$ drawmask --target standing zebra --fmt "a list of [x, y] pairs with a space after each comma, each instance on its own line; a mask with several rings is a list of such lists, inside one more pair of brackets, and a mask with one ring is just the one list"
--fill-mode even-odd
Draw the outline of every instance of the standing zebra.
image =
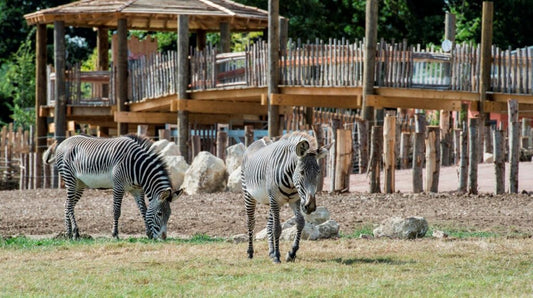
[[317, 178], [320, 172], [318, 160], [326, 156], [329, 146], [317, 148], [317, 143], [315, 138], [303, 132], [293, 132], [274, 142], [267, 138], [256, 141], [249, 146], [244, 154], [241, 173], [241, 178], [247, 216], [249, 245], [248, 246], [248, 257], [253, 259], [253, 233], [255, 225], [255, 212], [256, 202], [270, 205], [270, 210], [267, 228], [269, 243], [269, 254], [275, 263], [280, 263], [279, 240], [281, 232], [279, 213], [281, 206], [288, 203], [296, 216], [297, 234], [291, 250], [286, 257], [286, 261], [294, 261], [298, 249], [302, 230], [305, 224], [301, 210], [308, 214], [316, 210], [315, 194], [317, 189]]
[[[66, 139], [58, 145], [54, 143], [43, 155], [43, 161], [48, 164], [55, 161], [59, 172], [65, 184], [67, 192], [67, 199], [65, 205], [65, 217], [66, 231], [69, 238], [79, 239], [79, 233], [74, 214], [74, 207], [79, 200], [85, 188], [113, 189], [113, 208], [114, 214], [113, 237], [118, 238], [118, 222], [121, 212], [121, 204], [125, 191], [130, 192], [134, 197], [145, 222], [147, 237], [166, 239], [167, 223], [171, 212], [170, 207], [170, 202], [182, 193], [181, 189], [173, 193], [171, 187], [171, 182], [163, 159], [156, 153], [149, 150], [150, 140], [131, 135], [114, 138], [101, 138], [79, 135]], [[150, 203], [147, 208], [144, 197], [146, 195]]]

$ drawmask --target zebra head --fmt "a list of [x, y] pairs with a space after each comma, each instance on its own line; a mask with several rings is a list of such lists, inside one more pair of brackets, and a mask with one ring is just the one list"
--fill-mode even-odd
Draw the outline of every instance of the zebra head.
[[300, 199], [300, 208], [307, 214], [309, 214], [316, 210], [316, 204], [315, 195], [317, 190], [318, 176], [320, 173], [320, 167], [318, 162], [321, 158], [325, 157], [328, 151], [327, 149], [329, 146], [320, 148], [316, 150], [310, 150], [310, 146], [308, 140], [301, 140], [296, 146], [297, 163], [293, 173], [293, 182], [298, 192]]
[[167, 236], [167, 224], [171, 213], [170, 204], [174, 198], [178, 197], [183, 193], [183, 189], [179, 189], [179, 190], [173, 193], [171, 188], [167, 188], [161, 191], [157, 197], [150, 198], [148, 207], [146, 213], [147, 235], [149, 238], [156, 239], [160, 239], [165, 240]]

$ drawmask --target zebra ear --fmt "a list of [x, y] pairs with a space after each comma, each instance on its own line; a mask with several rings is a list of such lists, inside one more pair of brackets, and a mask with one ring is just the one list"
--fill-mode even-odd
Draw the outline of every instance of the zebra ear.
[[333, 142], [329, 144], [321, 147], [322, 148], [317, 149], [317, 160], [321, 159], [326, 157], [329, 152], [329, 150], [334, 143], [335, 142]]
[[175, 199], [176, 199], [182, 195], [184, 191], [184, 189], [182, 188], [174, 192], [170, 198], [169, 202], [170, 202]]
[[171, 194], [172, 192], [171, 188], [165, 188], [161, 193], [159, 198], [161, 202], [168, 200], [170, 203], [172, 200], [172, 198]]
[[296, 150], [295, 150], [298, 157], [303, 157], [309, 148], [310, 146], [307, 140], [301, 140], [296, 146]]

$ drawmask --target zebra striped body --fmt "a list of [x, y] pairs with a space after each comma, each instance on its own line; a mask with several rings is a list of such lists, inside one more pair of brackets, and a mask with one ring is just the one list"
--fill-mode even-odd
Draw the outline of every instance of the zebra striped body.
[[317, 187], [317, 178], [320, 172], [318, 160], [327, 154], [327, 148], [323, 147], [318, 150], [315, 138], [303, 132], [293, 132], [274, 142], [264, 138], [253, 143], [246, 150], [243, 159], [241, 174], [242, 187], [244, 195], [247, 215], [249, 244], [248, 251], [249, 258], [253, 258], [253, 232], [255, 225], [255, 208], [257, 202], [270, 205], [270, 212], [267, 227], [269, 241], [270, 255], [274, 262], [280, 262], [279, 241], [281, 230], [279, 214], [280, 207], [288, 203], [295, 215], [297, 226], [297, 235], [294, 241], [292, 249], [287, 256], [287, 261], [293, 261], [299, 248], [299, 242], [305, 222], [301, 210], [308, 214], [316, 209], [315, 195]]
[[[145, 222], [147, 236], [151, 238], [166, 238], [166, 227], [171, 211], [169, 205], [173, 198], [181, 194], [181, 190], [175, 193], [172, 192], [170, 179], [163, 160], [156, 153], [149, 151], [150, 141], [134, 136], [128, 136], [113, 138], [100, 138], [78, 135], [66, 139], [56, 147], [53, 146], [42, 156], [46, 164], [55, 159], [58, 170], [65, 184], [67, 191], [67, 199], [65, 205], [65, 223], [68, 237], [79, 238], [79, 233], [74, 214], [74, 207], [79, 200], [85, 188], [113, 188], [114, 225], [112, 235], [118, 239], [118, 221], [120, 216], [122, 200], [125, 192], [130, 192], [134, 197]], [[145, 194], [149, 201], [148, 208], [145, 202]]]

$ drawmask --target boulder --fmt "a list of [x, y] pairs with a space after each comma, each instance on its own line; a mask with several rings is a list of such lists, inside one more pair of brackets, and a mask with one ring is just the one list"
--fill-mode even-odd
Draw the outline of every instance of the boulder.
[[243, 143], [239, 143], [231, 146], [226, 149], [226, 168], [229, 176], [230, 175], [235, 171], [235, 170], [241, 166], [244, 153], [246, 148], [245, 147]]
[[238, 193], [242, 192], [241, 173], [241, 168], [240, 166], [232, 172], [229, 176], [227, 186], [227, 190], [234, 193]]
[[165, 139], [162, 139], [155, 142], [151, 145], [151, 150], [155, 150], [154, 151], [159, 153], [160, 152], [170, 143], [169, 141]]
[[409, 217], [407, 218], [393, 217], [383, 221], [377, 228], [373, 230], [374, 237], [385, 237], [405, 239], [412, 239], [424, 237], [428, 229], [428, 224], [425, 218], [421, 217]]
[[[306, 223], [302, 232], [301, 239], [308, 240], [328, 239], [329, 238], [337, 237], [339, 232], [339, 226], [336, 221], [329, 219], [329, 211], [324, 206], [319, 206], [316, 211], [309, 215], [305, 215], [314, 222], [308, 222], [306, 218]], [[293, 217], [281, 224], [282, 228], [282, 232], [280, 238], [282, 240], [291, 241], [295, 239], [297, 231], [295, 217]], [[255, 239], [260, 240], [267, 239], [268, 237], [266, 228], [257, 233]]]
[[169, 174], [172, 184], [174, 190], [178, 190], [182, 184], [184, 180], [185, 173], [189, 167], [183, 156], [164, 156], [165, 163], [166, 163]]
[[206, 151], [201, 151], [194, 159], [192, 163], [185, 173], [184, 181], [182, 186], [187, 194], [208, 193], [220, 192], [225, 190], [227, 177], [226, 168], [222, 159], [219, 158]]
[[178, 145], [165, 139], [163, 139], [153, 143], [150, 148], [150, 149], [155, 151], [163, 156], [177, 156], [181, 155]]

